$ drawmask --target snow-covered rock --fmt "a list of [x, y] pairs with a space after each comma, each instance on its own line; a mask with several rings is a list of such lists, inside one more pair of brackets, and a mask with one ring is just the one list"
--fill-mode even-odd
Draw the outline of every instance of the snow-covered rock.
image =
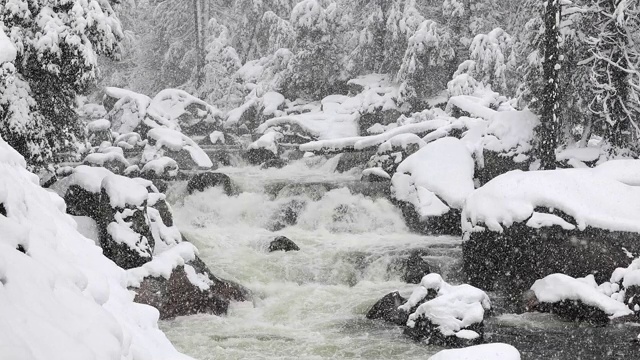
[[415, 212], [417, 218], [414, 222], [426, 222], [431, 228], [427, 231], [446, 232], [457, 232], [460, 226], [456, 225], [451, 229], [447, 229], [448, 225], [444, 224], [440, 230], [435, 226], [431, 226], [427, 220], [442, 216], [449, 213], [452, 209], [457, 210], [462, 208], [466, 198], [474, 189], [474, 161], [466, 145], [460, 140], [450, 137], [446, 137], [428, 144], [421, 149], [404, 160], [398, 167], [392, 179], [392, 194], [395, 199], [405, 204], [409, 204], [414, 208], [406, 210]]
[[[482, 340], [483, 334], [483, 323], [485, 311], [491, 310], [491, 303], [487, 294], [483, 291], [470, 285], [451, 285], [444, 281], [439, 274], [432, 273], [423, 277], [420, 284], [413, 292], [405, 304], [401, 305], [399, 309], [410, 313], [407, 324], [406, 334], [419, 339], [427, 338], [430, 343], [437, 344], [445, 344], [476, 343]], [[435, 297], [429, 296], [435, 293]]]
[[[551, 274], [535, 282], [531, 287], [535, 299], [530, 300], [530, 310], [548, 311], [573, 320], [577, 319], [593, 322], [600, 322], [633, 314], [633, 312], [624, 302], [616, 300], [602, 292], [598, 288], [593, 276], [583, 279], [578, 279], [562, 274]], [[531, 302], [535, 302], [535, 306], [531, 306]]]
[[[26, 170], [24, 160], [0, 138], [0, 203], [3, 209], [0, 221], [0, 316], [3, 320], [0, 330], [0, 345], [3, 359], [30, 359], [65, 360], [142, 358], [147, 359], [189, 359], [176, 351], [157, 326], [158, 311], [151, 307], [133, 302], [133, 297], [126, 287], [126, 273], [105, 257], [95, 243], [78, 232], [76, 221], [64, 213], [65, 205], [60, 196], [39, 187], [37, 177]], [[79, 180], [91, 185], [97, 182], [87, 178]], [[93, 169], [86, 173], [99, 172]]]
[[190, 161], [196, 166], [200, 168], [209, 168], [213, 167], [213, 163], [206, 153], [189, 137], [176, 130], [163, 127], [157, 127], [150, 130], [147, 135], [150, 140], [150, 142], [144, 150], [142, 162], [147, 162], [161, 157], [166, 155], [177, 161], [181, 169], [185, 168], [189, 168]]
[[637, 185], [637, 175], [640, 168], [640, 160], [614, 160], [594, 168], [566, 169], [547, 171], [513, 171], [497, 177], [468, 196], [462, 214], [462, 224], [467, 241], [463, 245], [464, 266], [472, 284], [487, 289], [499, 288], [508, 292], [516, 298], [540, 276], [561, 273], [574, 277], [582, 277], [593, 274], [598, 282], [609, 281], [608, 277], [616, 268], [627, 266], [630, 259], [640, 255], [640, 245], [637, 240], [640, 229], [640, 189]]

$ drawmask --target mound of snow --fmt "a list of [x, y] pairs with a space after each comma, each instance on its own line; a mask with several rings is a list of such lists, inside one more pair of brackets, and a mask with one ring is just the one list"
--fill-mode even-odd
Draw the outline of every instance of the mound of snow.
[[268, 150], [277, 155], [278, 153], [278, 148], [277, 143], [278, 139], [282, 137], [280, 133], [272, 131], [261, 136], [258, 140], [254, 142], [249, 145], [248, 149], [264, 149]]
[[110, 129], [111, 125], [110, 121], [106, 119], [98, 119], [100, 120], [95, 120], [87, 124], [87, 130], [91, 133], [102, 131], [105, 131]]
[[446, 137], [428, 144], [418, 151], [405, 159], [399, 166], [392, 179], [393, 193], [397, 200], [409, 202], [414, 205], [420, 217], [437, 216], [442, 215], [449, 211], [449, 207], [461, 209], [466, 198], [474, 189], [473, 177], [474, 173], [474, 162], [468, 149], [462, 141], [451, 137]]
[[456, 336], [464, 338], [477, 338], [479, 334], [464, 329], [472, 325], [483, 322], [485, 311], [491, 308], [490, 299], [484, 291], [467, 284], [454, 286], [445, 282], [439, 274], [432, 273], [423, 277], [419, 285], [413, 292], [405, 304], [401, 305], [398, 309], [408, 312], [422, 301], [428, 295], [429, 289], [437, 292], [436, 298], [422, 303], [414, 312], [409, 315], [407, 326], [413, 328], [419, 318], [425, 318], [435, 325], [444, 336]]
[[530, 219], [537, 207], [556, 209], [572, 217], [580, 230], [584, 230], [587, 226], [614, 231], [640, 232], [640, 187], [628, 185], [637, 183], [640, 172], [640, 160], [614, 160], [592, 169], [587, 168], [524, 172], [520, 171], [512, 171], [497, 177], [468, 196], [463, 212], [463, 229], [467, 231], [482, 230], [478, 225], [483, 225], [492, 231], [502, 232], [503, 227]]
[[206, 153], [189, 137], [176, 130], [162, 127], [159, 127], [149, 130], [147, 136], [155, 140], [155, 145], [157, 149], [164, 147], [172, 151], [178, 152], [184, 149], [188, 151], [192, 159], [199, 167], [208, 168], [212, 167], [213, 163]]
[[615, 300], [599, 291], [594, 281], [591, 283], [562, 274], [553, 274], [536, 281], [531, 288], [540, 302], [550, 303], [554, 303], [566, 300], [577, 300], [587, 305], [595, 307], [601, 310], [612, 318], [629, 315], [634, 313], [623, 303]]
[[[176, 351], [157, 326], [159, 314], [155, 308], [133, 302], [133, 294], [127, 290], [127, 274], [105, 257], [93, 241], [81, 235], [74, 220], [64, 213], [65, 204], [59, 196], [37, 186], [38, 178], [25, 169], [23, 159], [0, 138], [0, 201], [7, 214], [0, 216], [0, 307], [0, 347], [3, 359], [81, 360], [94, 359], [189, 359]], [[86, 179], [75, 179], [93, 185]]]
[[519, 351], [514, 347], [510, 345], [501, 343], [492, 343], [473, 346], [460, 349], [450, 349], [441, 351], [429, 358], [429, 360], [520, 360], [521, 358]]

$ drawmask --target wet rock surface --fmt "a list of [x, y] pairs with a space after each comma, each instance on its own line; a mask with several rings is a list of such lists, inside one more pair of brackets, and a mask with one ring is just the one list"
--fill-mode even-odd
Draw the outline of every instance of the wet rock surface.
[[288, 252], [289, 251], [298, 251], [301, 249], [293, 241], [286, 237], [282, 236], [277, 236], [270, 244], [268, 250], [269, 252], [282, 251]]
[[218, 186], [222, 186], [224, 190], [227, 195], [231, 195], [235, 193], [233, 183], [228, 175], [222, 173], [212, 172], [205, 172], [196, 174], [190, 179], [187, 185], [187, 192], [191, 194], [197, 191], [201, 192], [209, 188]]

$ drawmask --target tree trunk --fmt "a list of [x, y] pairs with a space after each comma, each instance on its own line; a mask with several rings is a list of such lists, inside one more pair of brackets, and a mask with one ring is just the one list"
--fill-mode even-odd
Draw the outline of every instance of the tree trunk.
[[556, 169], [556, 160], [555, 151], [557, 147], [559, 126], [558, 110], [559, 106], [559, 89], [558, 85], [559, 77], [559, 72], [561, 68], [560, 39], [559, 29], [561, 14], [560, 0], [547, 0], [544, 12], [544, 19], [545, 27], [543, 48], [544, 50], [543, 71], [544, 89], [541, 97], [542, 101], [541, 120], [537, 133], [538, 137], [538, 141], [537, 154], [541, 162], [540, 166], [541, 170]]

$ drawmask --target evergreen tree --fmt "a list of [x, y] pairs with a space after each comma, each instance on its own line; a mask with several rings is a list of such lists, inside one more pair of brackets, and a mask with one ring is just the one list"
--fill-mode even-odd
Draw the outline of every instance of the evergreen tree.
[[75, 1], [71, 0], [13, 0], [0, 4], [0, 24], [16, 45], [18, 52], [13, 80], [0, 86], [0, 129], [4, 139], [24, 156], [33, 165], [41, 165], [52, 160], [54, 156], [73, 147], [75, 136], [80, 134], [79, 118], [74, 110], [76, 95], [86, 92], [98, 77], [97, 55], [117, 56], [120, 41], [123, 36], [120, 24], [109, 2], [92, 0]]

